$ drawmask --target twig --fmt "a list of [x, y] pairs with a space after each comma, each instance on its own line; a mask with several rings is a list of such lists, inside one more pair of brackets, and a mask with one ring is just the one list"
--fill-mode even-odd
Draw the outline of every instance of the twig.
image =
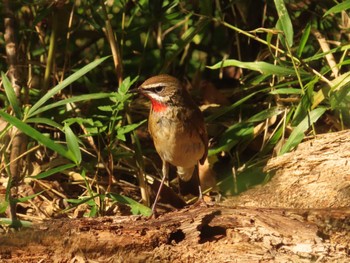
[[119, 85], [122, 83], [123, 77], [123, 71], [121, 57], [119, 46], [117, 42], [117, 38], [113, 32], [112, 26], [110, 20], [109, 20], [107, 11], [103, 0], [101, 0], [101, 5], [105, 21], [105, 32], [106, 36], [111, 48], [116, 73]]

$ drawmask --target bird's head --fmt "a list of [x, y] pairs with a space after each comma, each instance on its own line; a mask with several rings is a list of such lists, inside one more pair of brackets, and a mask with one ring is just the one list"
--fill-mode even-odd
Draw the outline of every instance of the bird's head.
[[150, 78], [145, 81], [139, 88], [140, 92], [151, 100], [152, 106], [153, 111], [162, 111], [166, 110], [168, 106], [175, 105], [180, 102], [184, 92], [185, 92], [183, 87], [180, 81], [174, 77], [169, 75], [163, 74], [162, 75], [158, 75]]

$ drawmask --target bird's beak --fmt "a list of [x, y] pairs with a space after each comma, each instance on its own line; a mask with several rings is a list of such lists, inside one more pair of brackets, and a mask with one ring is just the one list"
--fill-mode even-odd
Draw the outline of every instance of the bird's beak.
[[138, 92], [144, 95], [148, 92], [140, 86], [138, 88]]
[[130, 89], [129, 88], [128, 92], [134, 94], [140, 93], [140, 88], [139, 87], [137, 88], [138, 87]]

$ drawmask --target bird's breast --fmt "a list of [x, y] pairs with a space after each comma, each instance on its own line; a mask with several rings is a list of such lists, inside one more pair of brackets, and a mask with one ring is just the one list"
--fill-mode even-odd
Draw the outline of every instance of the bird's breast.
[[183, 124], [185, 120], [181, 119], [182, 115], [177, 112], [170, 112], [166, 111], [161, 114], [156, 112], [151, 112], [148, 125], [150, 133], [152, 137], [157, 151], [161, 158], [166, 161], [175, 166], [188, 167], [193, 167], [204, 154], [205, 148], [204, 143], [201, 138], [196, 129], [191, 129], [191, 125]]

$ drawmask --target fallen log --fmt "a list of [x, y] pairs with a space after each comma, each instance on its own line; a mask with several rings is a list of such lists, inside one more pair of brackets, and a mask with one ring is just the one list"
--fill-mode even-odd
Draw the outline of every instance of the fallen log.
[[349, 260], [350, 250], [350, 209], [327, 209], [311, 210], [287, 209], [233, 208], [220, 206], [211, 207], [192, 207], [178, 211], [165, 214], [156, 219], [152, 219], [141, 217], [113, 217], [87, 218], [67, 220], [50, 220], [26, 230], [0, 237], [0, 256], [1, 262], [84, 262], [91, 260], [102, 262], [251, 262], [284, 262], [288, 261], [303, 262], [315, 261], [320, 262], [345, 262]]

